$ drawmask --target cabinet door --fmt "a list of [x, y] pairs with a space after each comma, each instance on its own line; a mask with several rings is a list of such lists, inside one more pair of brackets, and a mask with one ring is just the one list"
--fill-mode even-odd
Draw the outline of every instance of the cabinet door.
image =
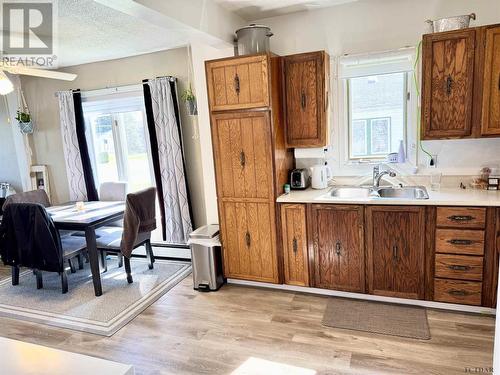
[[281, 207], [281, 214], [282, 236], [284, 264], [284, 280], [286, 284], [304, 286], [309, 286], [309, 277], [308, 256], [307, 245], [305, 205], [301, 204], [283, 204]]
[[261, 198], [266, 199], [274, 197], [273, 186], [273, 174], [270, 124], [268, 112], [240, 112], [236, 113], [214, 115], [212, 119], [212, 138], [216, 171], [218, 194], [219, 198]]
[[266, 203], [256, 203], [222, 202], [219, 206], [220, 210], [221, 230], [224, 259], [224, 277], [278, 283], [278, 278], [276, 248], [275, 223], [274, 205]]
[[423, 76], [422, 99], [422, 135], [424, 139], [459, 138], [470, 136], [472, 128], [472, 115], [475, 42], [475, 30], [465, 30], [425, 35], [423, 41], [423, 59], [422, 64]]
[[210, 108], [213, 111], [267, 107], [269, 106], [269, 81], [268, 66], [269, 64], [267, 55], [256, 55], [258, 56], [240, 57], [211, 61], [206, 63], [207, 84], [208, 88]]
[[482, 119], [481, 135], [485, 136], [500, 136], [500, 27], [486, 28], [486, 43], [483, 88]]
[[357, 292], [365, 292], [364, 235], [363, 230], [363, 206], [342, 206], [313, 204], [311, 211], [311, 227], [314, 251], [314, 287]]
[[369, 206], [367, 210], [367, 261], [368, 283], [369, 292], [373, 294], [407, 298], [424, 299], [425, 254], [424, 249], [425, 229], [424, 220], [425, 208], [412, 207]]
[[284, 57], [286, 120], [286, 142], [288, 147], [321, 147], [326, 145], [327, 125], [328, 66], [329, 62], [328, 55], [323, 51], [293, 55]]

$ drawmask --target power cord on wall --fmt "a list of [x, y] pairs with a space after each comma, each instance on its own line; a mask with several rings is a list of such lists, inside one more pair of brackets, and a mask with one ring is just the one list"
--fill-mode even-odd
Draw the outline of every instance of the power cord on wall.
[[[420, 100], [421, 96], [419, 84], [417, 74], [417, 67], [420, 57], [422, 41], [419, 41], [416, 50], [416, 57], [414, 62], [413, 71], [413, 76], [414, 84], [417, 95], [418, 101]], [[422, 144], [420, 136], [421, 126], [420, 127], [421, 119], [421, 111], [417, 110], [417, 142], [420, 148], [425, 154], [429, 156], [430, 160], [429, 165], [431, 166], [435, 166], [435, 161], [432, 155], [426, 150], [424, 148]], [[419, 106], [420, 110], [421, 102]]]

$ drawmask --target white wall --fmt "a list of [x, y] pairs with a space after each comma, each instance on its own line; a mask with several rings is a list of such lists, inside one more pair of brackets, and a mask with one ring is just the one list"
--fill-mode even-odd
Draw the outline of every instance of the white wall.
[[[477, 14], [477, 20], [473, 25], [500, 23], [500, 2], [496, 0], [371, 0], [359, 0], [358, 2], [327, 8], [259, 20], [257, 22], [270, 26], [274, 34], [271, 40], [271, 48], [273, 52], [282, 55], [319, 50], [326, 50], [331, 56], [392, 50], [406, 46], [416, 46], [422, 35], [427, 31], [425, 20], [474, 12]], [[438, 154], [438, 168], [447, 174], [464, 175], [477, 173], [481, 165], [500, 163], [500, 139], [427, 141], [422, 144], [433, 154]], [[418, 159], [422, 162], [428, 162], [421, 152]]]
[[[21, 83], [35, 122], [36, 130], [32, 137], [34, 160], [34, 164], [47, 164], [49, 169], [52, 198], [54, 203], [66, 202], [69, 198], [68, 185], [62, 147], [57, 99], [54, 95], [56, 91], [72, 89], [90, 90], [108, 87], [113, 87], [139, 83], [144, 79], [167, 75], [178, 77], [178, 87], [179, 95], [186, 88], [188, 77], [188, 57], [186, 48], [181, 48], [125, 58], [69, 67], [61, 70], [77, 74], [78, 78], [74, 82], [69, 82], [24, 76]], [[201, 161], [199, 138], [193, 136], [196, 130], [196, 118], [185, 115], [185, 107], [181, 104], [181, 120], [186, 163], [187, 177], [191, 195], [195, 225], [205, 224], [206, 220], [203, 188], [204, 184], [203, 177], [200, 167]]]
[[13, 132], [18, 131], [16, 122], [10, 122], [10, 117], [3, 95], [0, 99], [0, 135], [1, 133], [0, 142], [0, 182], [8, 182], [17, 191], [22, 191], [22, 184], [14, 142]]

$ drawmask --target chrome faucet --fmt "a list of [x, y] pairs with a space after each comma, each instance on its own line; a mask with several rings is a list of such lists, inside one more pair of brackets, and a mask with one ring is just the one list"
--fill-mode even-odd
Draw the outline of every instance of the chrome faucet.
[[380, 166], [378, 165], [373, 168], [373, 188], [376, 189], [379, 187], [380, 182], [381, 178], [385, 175], [389, 175], [391, 177], [395, 177], [396, 173], [395, 172], [391, 170], [387, 170], [380, 172]]

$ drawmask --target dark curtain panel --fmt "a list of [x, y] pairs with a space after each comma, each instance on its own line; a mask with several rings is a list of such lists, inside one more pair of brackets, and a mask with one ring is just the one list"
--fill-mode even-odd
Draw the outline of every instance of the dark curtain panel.
[[162, 226], [162, 237], [164, 241], [166, 239], [165, 216], [165, 211], [164, 198], [161, 179], [160, 164], [158, 150], [158, 143], [156, 135], [150, 89], [147, 83], [147, 80], [143, 80], [143, 86], [145, 107], [149, 137], [150, 141], [152, 156], [152, 160], [156, 185], [159, 202], [161, 222]]
[[75, 117], [76, 131], [82, 164], [87, 194], [88, 201], [95, 201], [99, 200], [91, 164], [85, 132], [85, 124], [82, 104], [81, 93], [76, 90], [73, 94]]
[[[156, 136], [155, 126], [150, 89], [147, 78], [143, 82], [143, 86], [145, 106], [148, 130], [150, 140], [154, 173], [159, 202], [162, 227], [162, 237], [164, 241], [166, 240], [165, 217], [165, 209], [163, 195], [158, 148], [158, 142]], [[170, 85], [177, 127], [179, 132], [179, 137], [181, 145], [181, 150], [183, 151], [182, 135], [181, 126], [179, 106], [177, 95], [177, 84], [173, 79], [170, 83]], [[191, 222], [193, 222], [193, 217], [188, 182], [186, 177], [186, 189], [189, 205], [189, 211]], [[186, 170], [185, 161], [183, 153], [183, 166], [185, 172]]]

